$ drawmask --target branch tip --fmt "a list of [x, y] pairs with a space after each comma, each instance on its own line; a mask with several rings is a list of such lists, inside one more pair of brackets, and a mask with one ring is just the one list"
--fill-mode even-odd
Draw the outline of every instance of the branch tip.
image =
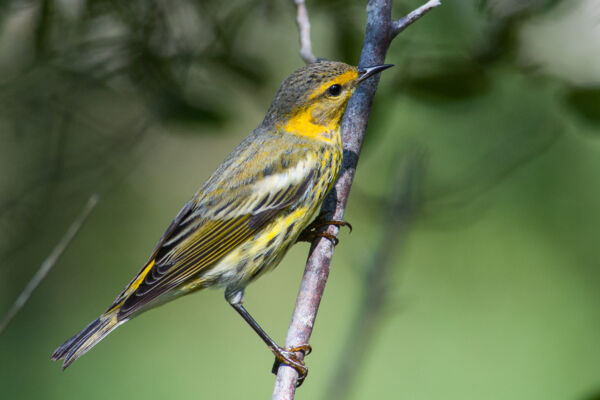
[[392, 21], [391, 33], [393, 38], [417, 20], [434, 8], [442, 5], [441, 0], [430, 0], [418, 8], [414, 10], [405, 16], [399, 19]]
[[296, 7], [297, 11], [296, 22], [298, 27], [300, 43], [301, 47], [300, 52], [301, 58], [308, 64], [316, 62], [316, 58], [312, 52], [312, 48], [310, 36], [310, 24], [306, 7], [305, 0], [294, 0]]

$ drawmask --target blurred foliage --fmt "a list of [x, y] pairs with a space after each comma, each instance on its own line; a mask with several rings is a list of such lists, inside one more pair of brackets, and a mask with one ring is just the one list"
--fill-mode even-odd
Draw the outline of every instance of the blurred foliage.
[[596, 124], [600, 123], [600, 88], [592, 87], [570, 87], [567, 92], [565, 98], [567, 103], [573, 110], [577, 114], [586, 121]]
[[[600, 277], [596, 233], [600, 218], [598, 123], [600, 119], [599, 30], [589, 22], [600, 16], [595, 0], [448, 0], [394, 40], [386, 61], [397, 65], [382, 76], [347, 214], [355, 233], [342, 239], [314, 335], [315, 351], [307, 361], [312, 372], [298, 396], [317, 398], [336, 369], [334, 354], [357, 305], [365, 265], [382, 242], [385, 214], [401, 152], [414, 145], [428, 154], [418, 204], [401, 251], [391, 251], [390, 308], [403, 310], [386, 316], [362, 366], [353, 398], [436, 398], [584, 399], [597, 392], [600, 351], [593, 340], [600, 332], [598, 314]], [[11, 0], [0, 2], [0, 256], [0, 303], [8, 307], [93, 191], [101, 194], [101, 203], [69, 250], [0, 341], [0, 382], [7, 398], [202, 397], [264, 398], [272, 383], [269, 354], [223, 302], [221, 294], [204, 293], [156, 310], [123, 328], [65, 374], [47, 359], [55, 346], [102, 311], [141, 264], [171, 218], [235, 144], [259, 123], [280, 81], [301, 64], [292, 1], [140, 0]], [[364, 31], [364, 3], [348, 0], [308, 0], [315, 55], [356, 64]], [[307, 248], [301, 247], [285, 259], [280, 269], [249, 288], [249, 308], [278, 339], [284, 336]], [[400, 17], [419, 5], [419, 0], [394, 1], [394, 17]], [[148, 386], [148, 378], [160, 372], [162, 378]]]
[[[0, 115], [2, 123], [3, 156], [18, 158], [18, 168], [6, 169], [0, 188], [0, 223], [10, 235], [1, 235], [0, 255], [20, 246], [38, 227], [39, 219], [43, 217], [57, 185], [68, 180], [79, 180], [70, 188], [84, 193], [98, 189], [98, 181], [115, 160], [128, 155], [146, 132], [149, 124], [190, 125], [194, 128], [177, 131], [201, 133], [206, 124], [223, 124], [234, 110], [228, 109], [224, 81], [239, 80], [256, 89], [264, 84], [268, 71], [260, 59], [239, 45], [240, 30], [251, 12], [273, 15], [271, 2], [236, 2], [223, 7], [219, 2], [187, 1], [70, 1], [16, 1], [5, 3], [1, 18], [3, 53], [0, 57]], [[94, 170], [98, 171], [89, 185], [84, 182]]]

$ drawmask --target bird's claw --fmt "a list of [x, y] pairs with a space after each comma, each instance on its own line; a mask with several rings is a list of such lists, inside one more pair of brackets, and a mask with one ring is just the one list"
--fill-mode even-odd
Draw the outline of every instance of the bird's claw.
[[321, 212], [315, 219], [312, 223], [311, 223], [302, 231], [297, 240], [297, 242], [304, 241], [311, 242], [318, 237], [322, 237], [327, 239], [331, 241], [334, 246], [335, 246], [339, 243], [339, 239], [331, 233], [318, 231], [318, 229], [326, 226], [333, 225], [340, 227], [348, 227], [351, 234], [353, 228], [351, 224], [345, 221], [341, 220], [330, 220], [326, 219], [327, 212]]
[[277, 374], [279, 367], [283, 364], [287, 365], [295, 369], [298, 373], [298, 378], [296, 387], [299, 387], [304, 381], [308, 373], [308, 369], [305, 365], [303, 361], [298, 358], [295, 352], [301, 352], [305, 356], [311, 353], [312, 349], [310, 345], [307, 344], [287, 349], [281, 348], [271, 349], [275, 355], [275, 361], [272, 369], [272, 373]]

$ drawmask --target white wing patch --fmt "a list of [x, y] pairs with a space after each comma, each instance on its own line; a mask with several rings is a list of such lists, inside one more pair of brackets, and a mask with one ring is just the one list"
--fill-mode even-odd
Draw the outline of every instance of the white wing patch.
[[306, 161], [300, 161], [293, 167], [288, 169], [284, 172], [271, 175], [255, 183], [252, 187], [252, 191], [255, 193], [275, 193], [286, 188], [291, 184], [293, 185], [300, 184], [304, 181], [312, 169], [311, 166], [307, 165]]
[[267, 176], [249, 186], [249, 190], [250, 194], [247, 198], [235, 203], [235, 207], [227, 207], [211, 217], [213, 218], [230, 218], [250, 214], [257, 214], [272, 207], [272, 201], [284, 191], [291, 187], [302, 185], [312, 171], [312, 163], [301, 161], [294, 166], [283, 172]]

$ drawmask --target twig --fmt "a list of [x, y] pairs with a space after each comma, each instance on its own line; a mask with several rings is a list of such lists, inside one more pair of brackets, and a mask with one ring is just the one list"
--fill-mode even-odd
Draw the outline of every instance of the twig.
[[390, 179], [391, 188], [385, 213], [381, 238], [378, 243], [378, 247], [364, 271], [361, 300], [351, 307], [358, 309], [346, 337], [345, 344], [342, 348], [340, 360], [336, 364], [334, 377], [329, 381], [329, 388], [324, 398], [330, 400], [340, 400], [348, 398], [364, 360], [381, 324], [383, 315], [389, 302], [389, 296], [391, 276], [398, 268], [392, 261], [393, 257], [406, 241], [409, 229], [419, 211], [421, 203], [420, 195], [422, 178], [425, 168], [425, 159], [423, 150], [410, 147], [399, 159], [400, 165], [396, 166], [395, 179]]
[[310, 24], [306, 7], [305, 0], [294, 0], [297, 10], [297, 14], [296, 21], [298, 28], [301, 48], [300, 51], [301, 58], [308, 64], [316, 62], [316, 57], [313, 55], [310, 36]]
[[397, 36], [401, 32], [432, 9], [436, 7], [441, 5], [441, 0], [430, 0], [425, 4], [416, 9], [407, 15], [399, 19], [392, 22], [392, 33], [393, 37]]
[[[351, 99], [346, 111], [342, 124], [344, 155], [342, 170], [334, 188], [325, 200], [322, 210], [333, 214], [333, 219], [342, 220], [365, 133], [372, 103], [379, 79], [377, 76], [361, 84]], [[311, 333], [328, 276], [334, 248], [330, 240], [321, 240], [312, 244], [285, 343], [285, 347], [295, 347], [309, 343]], [[359, 62], [359, 66], [370, 66], [383, 64], [387, 50], [392, 39], [391, 0], [369, 0], [367, 7], [367, 23], [364, 42]], [[281, 365], [278, 372], [272, 396], [272, 400], [290, 400], [294, 398], [298, 374], [295, 369]], [[337, 236], [338, 227], [330, 226], [326, 232]], [[422, 13], [413, 18], [413, 22], [426, 13]], [[302, 353], [297, 353], [299, 358], [303, 357]]]
[[56, 263], [65, 250], [71, 242], [89, 215], [98, 202], [98, 195], [94, 194], [89, 199], [79, 216], [73, 222], [70, 226], [67, 231], [50, 254], [42, 263], [40, 267], [18, 297], [10, 310], [5, 315], [0, 324], [0, 335], [19, 311], [20, 311], [34, 291]]

